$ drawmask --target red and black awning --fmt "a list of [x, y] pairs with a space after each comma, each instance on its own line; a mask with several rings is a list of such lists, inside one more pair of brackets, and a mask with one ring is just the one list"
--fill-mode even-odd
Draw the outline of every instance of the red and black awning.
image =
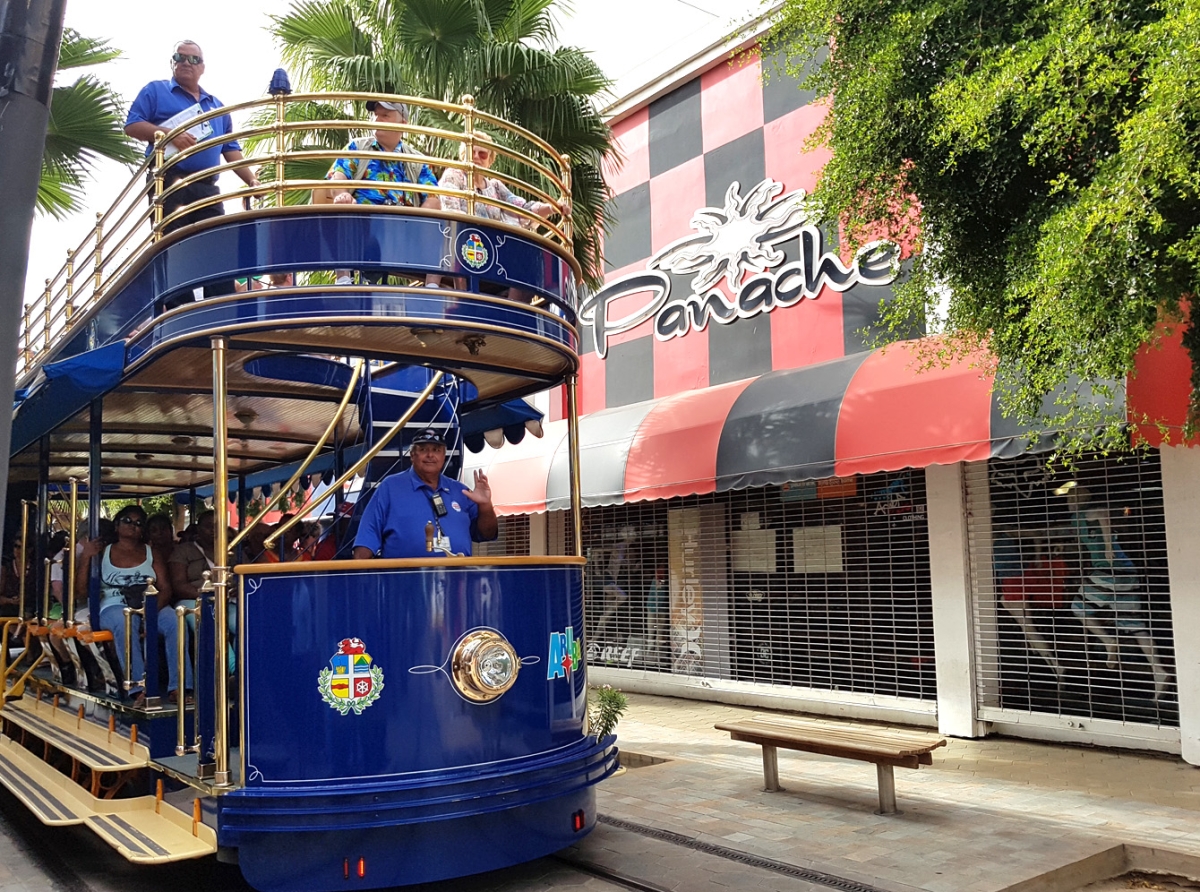
[[[754, 378], [593, 413], [581, 419], [581, 472], [584, 506], [591, 507], [739, 489], [1018, 455], [1031, 449], [1028, 432], [1000, 413], [993, 390], [993, 377], [983, 364], [966, 361], [929, 365], [911, 341], [803, 368], [778, 371]], [[499, 514], [519, 514], [569, 508], [569, 469], [565, 421], [547, 423], [545, 437], [469, 458], [467, 465], [487, 470]]]

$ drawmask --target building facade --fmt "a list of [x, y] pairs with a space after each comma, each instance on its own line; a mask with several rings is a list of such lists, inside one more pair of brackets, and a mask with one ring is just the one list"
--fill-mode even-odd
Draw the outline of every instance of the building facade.
[[[811, 223], [804, 202], [829, 154], [807, 142], [827, 112], [771, 59], [760, 59], [750, 32], [733, 61], [724, 43], [619, 105], [612, 122], [626, 163], [609, 175], [618, 225], [606, 243], [607, 285], [584, 302], [580, 393], [585, 555], [589, 556], [587, 654], [592, 679], [638, 690], [931, 726], [961, 737], [992, 733], [1175, 752], [1200, 765], [1200, 511], [1200, 450], [1164, 444], [1159, 428], [1146, 432], [1153, 448], [1126, 455], [1085, 457], [1068, 469], [1049, 462], [1050, 440], [1035, 441], [998, 411], [990, 377], [969, 361], [926, 369], [920, 330], [907, 343], [872, 350], [879, 309], [909, 255], [905, 233], [849, 251], [841, 234]], [[561, 402], [553, 397], [545, 437], [485, 454], [475, 462], [487, 468], [504, 522], [497, 550], [567, 550], [567, 456]], [[1146, 353], [1124, 394], [1178, 434], [1188, 372], [1176, 334]]]

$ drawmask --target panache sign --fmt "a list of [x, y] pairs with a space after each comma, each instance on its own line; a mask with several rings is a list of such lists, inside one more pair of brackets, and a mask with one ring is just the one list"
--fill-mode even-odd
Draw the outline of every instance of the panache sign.
[[[784, 185], [768, 177], [742, 197], [736, 180], [727, 188], [724, 207], [697, 209], [690, 223], [695, 232], [669, 244], [648, 261], [646, 270], [618, 278], [584, 299], [579, 316], [592, 329], [596, 352], [604, 359], [611, 338], [653, 319], [653, 335], [662, 342], [705, 328], [710, 321], [726, 324], [817, 297], [824, 286], [841, 293], [857, 285], [883, 286], [893, 282], [899, 273], [900, 247], [892, 241], [876, 240], [861, 247], [847, 267], [835, 253], [824, 252], [822, 234], [815, 224], [804, 189], [782, 194]], [[669, 273], [693, 275], [690, 295], [672, 297]], [[614, 319], [609, 311], [619, 300], [643, 296], [640, 307]], [[788, 263], [780, 246], [791, 240], [799, 241], [799, 259]], [[723, 278], [731, 297], [717, 287]]]

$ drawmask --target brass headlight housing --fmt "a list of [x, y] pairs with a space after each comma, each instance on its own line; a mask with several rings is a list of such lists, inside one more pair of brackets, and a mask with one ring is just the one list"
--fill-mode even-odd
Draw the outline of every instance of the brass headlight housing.
[[458, 642], [451, 659], [451, 677], [455, 686], [464, 697], [473, 702], [490, 702], [504, 694], [515, 683], [520, 666], [520, 660], [511, 644], [500, 633], [486, 628], [468, 633]]

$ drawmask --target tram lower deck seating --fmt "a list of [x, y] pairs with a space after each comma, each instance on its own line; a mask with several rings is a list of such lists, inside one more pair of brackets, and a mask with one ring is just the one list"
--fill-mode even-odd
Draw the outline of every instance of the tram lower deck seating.
[[764, 779], [766, 791], [779, 791], [777, 752], [778, 747], [828, 756], [870, 762], [876, 764], [879, 793], [879, 814], [900, 814], [896, 808], [893, 769], [899, 767], [916, 769], [932, 763], [932, 750], [946, 745], [947, 741], [939, 735], [922, 732], [888, 728], [878, 728], [837, 722], [800, 719], [770, 715], [757, 715], [746, 721], [716, 724], [716, 729], [730, 732], [733, 740], [760, 744], [763, 749]]

